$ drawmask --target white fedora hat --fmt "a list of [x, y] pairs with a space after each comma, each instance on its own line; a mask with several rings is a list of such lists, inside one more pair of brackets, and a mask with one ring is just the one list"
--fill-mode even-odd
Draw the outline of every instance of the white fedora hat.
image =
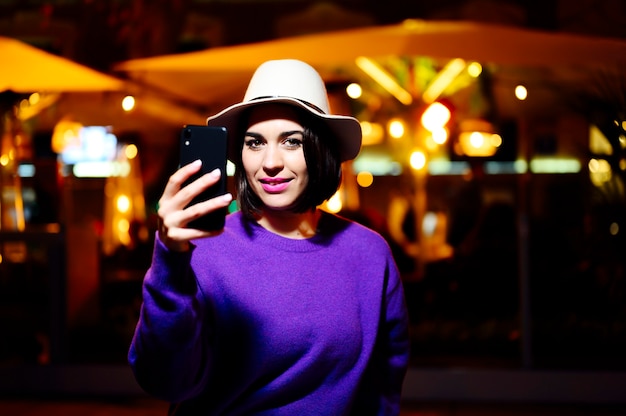
[[[302, 61], [291, 59], [266, 61], [257, 68], [250, 81], [242, 102], [233, 105], [212, 116], [208, 117], [207, 124], [211, 126], [221, 126], [226, 127], [228, 131], [236, 131], [243, 110], [247, 108], [265, 103], [286, 103], [304, 109], [327, 124], [339, 144], [340, 156], [342, 161], [352, 160], [357, 156], [361, 148], [362, 134], [360, 123], [354, 117], [330, 114], [329, 102], [324, 82], [318, 72], [310, 65]], [[231, 152], [241, 150], [230, 148]]]

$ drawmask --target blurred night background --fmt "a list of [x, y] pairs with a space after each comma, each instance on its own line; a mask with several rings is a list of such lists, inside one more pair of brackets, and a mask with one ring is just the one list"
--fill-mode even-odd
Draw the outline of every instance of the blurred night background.
[[[154, 236], [156, 203], [167, 179], [176, 167], [180, 126], [204, 123], [205, 117], [240, 99], [250, 74], [261, 60], [279, 57], [306, 57], [326, 78], [332, 108], [364, 122], [364, 147], [358, 158], [345, 166], [342, 189], [324, 208], [376, 228], [390, 242], [403, 276], [411, 321], [412, 359], [405, 390], [406, 401], [496, 401], [624, 404], [626, 400], [626, 1], [620, 0], [542, 0], [339, 1], [281, 0], [55, 0], [0, 0], [1, 203], [0, 207], [0, 396], [55, 394], [118, 396], [141, 394], [126, 366], [126, 355], [141, 301], [141, 279], [149, 263]], [[320, 36], [320, 49], [272, 43]], [[359, 44], [323, 36], [365, 30]], [[45, 60], [52, 55], [74, 66], [66, 72]], [[157, 61], [175, 54], [185, 54], [188, 60]], [[24, 46], [49, 53], [35, 57]], [[393, 31], [370, 33], [366, 29], [386, 27]]]

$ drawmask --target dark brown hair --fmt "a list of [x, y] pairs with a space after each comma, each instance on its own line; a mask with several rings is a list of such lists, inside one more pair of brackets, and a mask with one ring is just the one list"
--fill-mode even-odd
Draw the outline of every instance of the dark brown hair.
[[[303, 150], [309, 177], [307, 186], [301, 195], [297, 199], [293, 208], [295, 212], [305, 212], [313, 209], [331, 197], [337, 190], [341, 182], [341, 161], [336, 139], [324, 122], [296, 107], [291, 107], [296, 109], [298, 113], [298, 119], [304, 127], [303, 142]], [[241, 116], [238, 131], [234, 132], [233, 136], [237, 141], [237, 153], [236, 158], [233, 162], [236, 167], [235, 178], [239, 208], [246, 217], [253, 218], [263, 210], [263, 204], [259, 197], [253, 191], [248, 182], [241, 158], [241, 151], [243, 146], [249, 111]]]

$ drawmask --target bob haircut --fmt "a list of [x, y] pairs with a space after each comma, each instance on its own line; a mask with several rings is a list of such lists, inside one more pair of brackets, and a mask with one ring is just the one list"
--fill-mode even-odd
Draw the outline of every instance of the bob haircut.
[[[303, 192], [296, 200], [293, 210], [300, 213], [314, 209], [332, 196], [338, 189], [342, 179], [341, 162], [338, 145], [333, 135], [324, 122], [310, 115], [305, 111], [293, 106], [289, 106], [297, 111], [299, 122], [304, 126], [303, 143], [303, 151], [309, 177], [307, 185]], [[246, 111], [241, 117], [238, 130], [233, 134], [237, 141], [237, 150], [236, 157], [233, 161], [236, 167], [235, 178], [239, 206], [244, 216], [251, 219], [260, 214], [263, 209], [263, 204], [260, 198], [254, 192], [248, 182], [242, 161], [241, 154], [243, 147], [246, 128], [250, 111]]]

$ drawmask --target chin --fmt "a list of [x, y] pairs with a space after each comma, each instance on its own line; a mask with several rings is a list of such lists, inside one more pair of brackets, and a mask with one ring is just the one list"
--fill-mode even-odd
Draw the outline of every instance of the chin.
[[264, 204], [264, 211], [269, 212], [290, 213], [296, 213], [294, 209], [294, 204], [292, 203], [287, 205], [283, 204]]

